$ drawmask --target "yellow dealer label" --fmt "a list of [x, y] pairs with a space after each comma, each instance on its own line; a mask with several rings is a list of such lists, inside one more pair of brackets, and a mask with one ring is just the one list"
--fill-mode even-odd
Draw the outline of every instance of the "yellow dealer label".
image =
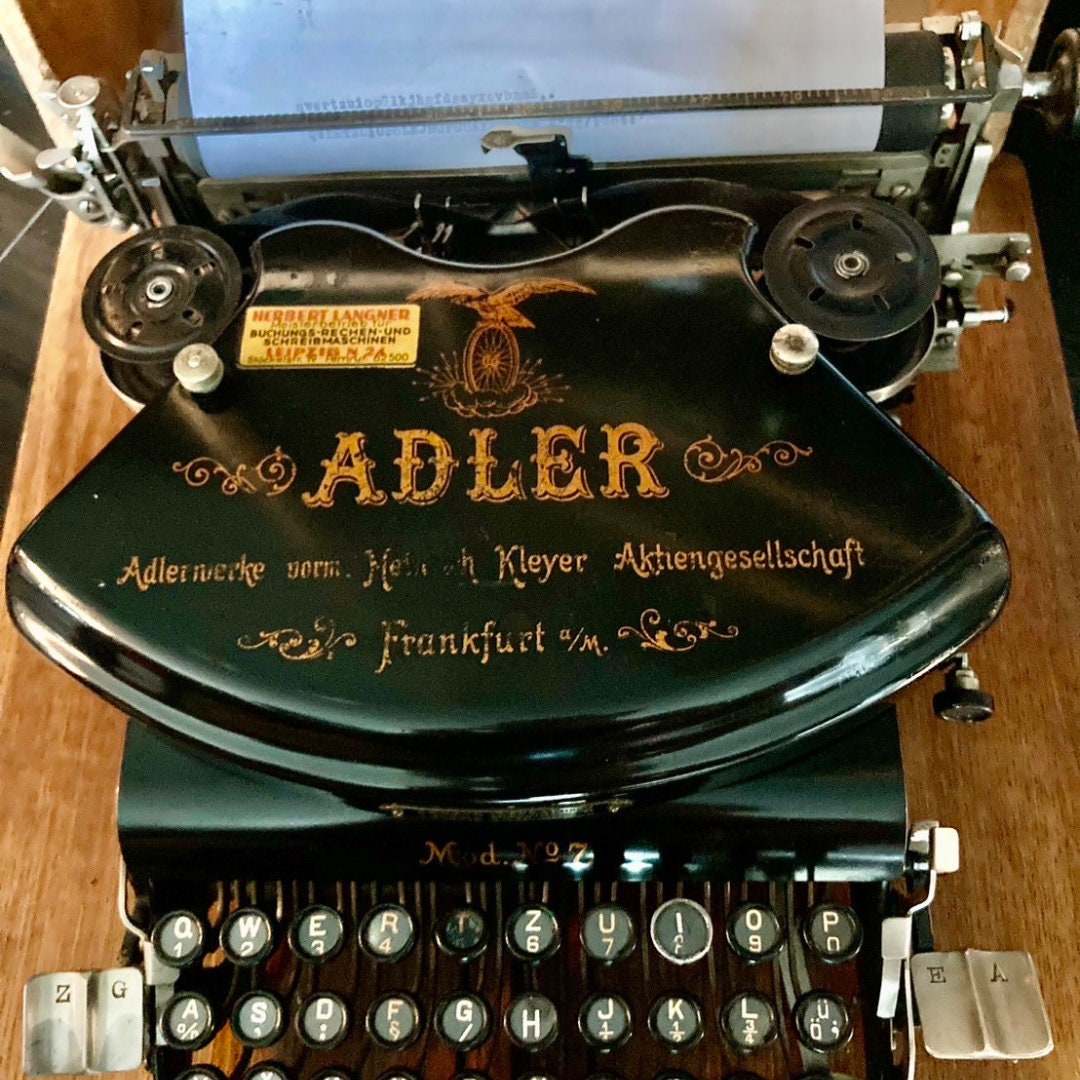
[[341, 367], [412, 368], [417, 362], [420, 322], [419, 304], [396, 303], [347, 306], [314, 305], [250, 307], [246, 313], [239, 362], [243, 368], [285, 368], [298, 367], [321, 368]]

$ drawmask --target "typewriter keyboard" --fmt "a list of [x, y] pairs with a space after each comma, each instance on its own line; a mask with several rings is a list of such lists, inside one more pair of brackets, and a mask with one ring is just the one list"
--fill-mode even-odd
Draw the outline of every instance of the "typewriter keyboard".
[[232, 883], [201, 889], [157, 887], [152, 898], [152, 948], [172, 983], [157, 991], [155, 1069], [158, 1080], [678, 1080], [741, 1080], [835, 1076], [869, 1080], [868, 1062], [885, 1059], [884, 1033], [875, 1018], [880, 889], [874, 886], [729, 884], [487, 884], [399, 884], [390, 886]]

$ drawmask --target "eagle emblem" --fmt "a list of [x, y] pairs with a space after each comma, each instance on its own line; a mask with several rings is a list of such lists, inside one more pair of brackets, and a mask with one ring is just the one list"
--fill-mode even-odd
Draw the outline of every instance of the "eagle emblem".
[[408, 303], [441, 299], [474, 310], [480, 319], [467, 338], [462, 354], [443, 355], [431, 371], [419, 369], [419, 374], [427, 380], [427, 388], [451, 410], [464, 418], [504, 417], [517, 414], [543, 401], [562, 401], [561, 395], [569, 388], [560, 375], [549, 376], [541, 370], [542, 360], [523, 360], [515, 330], [536, 328], [534, 323], [517, 308], [532, 296], [563, 292], [596, 295], [592, 288], [559, 278], [533, 278], [490, 291], [471, 284], [446, 283], [420, 288], [407, 298]]

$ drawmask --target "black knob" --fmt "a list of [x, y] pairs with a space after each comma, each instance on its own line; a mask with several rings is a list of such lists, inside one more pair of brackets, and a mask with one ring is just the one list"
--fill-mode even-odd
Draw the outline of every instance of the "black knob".
[[981, 722], [990, 719], [994, 710], [994, 700], [992, 695], [982, 690], [978, 678], [968, 663], [965, 653], [952, 660], [953, 667], [945, 674], [945, 688], [933, 696], [933, 707], [936, 715], [945, 720], [966, 723]]
[[1066, 29], [1057, 38], [1051, 51], [1047, 72], [1050, 84], [1041, 106], [1042, 115], [1050, 133], [1067, 137], [1080, 135], [1080, 29]]

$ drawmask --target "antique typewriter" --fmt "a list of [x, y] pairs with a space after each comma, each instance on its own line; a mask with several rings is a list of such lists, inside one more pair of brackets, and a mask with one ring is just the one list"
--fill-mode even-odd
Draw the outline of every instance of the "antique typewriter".
[[[893, 420], [921, 372], [954, 367], [961, 333], [1010, 313], [980, 309], [975, 291], [985, 276], [1027, 277], [1028, 237], [970, 233], [972, 211], [993, 153], [992, 126], [1029, 98], [1058, 130], [1076, 126], [1079, 34], [1062, 35], [1048, 73], [1030, 75], [975, 14], [886, 28], [882, 85], [475, 102], [353, 101], [265, 116], [195, 116], [184, 55], [147, 52], [119, 101], [90, 76], [49, 88], [73, 142], [6, 171], [90, 220], [135, 229], [92, 273], [82, 311], [110, 383], [139, 410], [127, 428], [48, 506], [15, 545], [7, 572], [10, 616], [36, 647], [130, 716], [119, 794], [121, 959], [114, 970], [37, 975], [25, 988], [25, 1074], [86, 1074], [146, 1067], [158, 1080], [763, 1080], [810, 1077], [886, 1080], [914, 1075], [917, 1027], [934, 1057], [1026, 1059], [1050, 1053], [1052, 1038], [1029, 954], [938, 949], [929, 916], [938, 876], [958, 869], [957, 833], [935, 822], [908, 822], [893, 691], [935, 668], [946, 673], [934, 706], [946, 721], [979, 722], [993, 710], [964, 650], [1000, 611], [1010, 585], [1006, 544], [982, 509]], [[603, 159], [588, 152], [588, 120], [688, 123], [715, 116], [819, 118], [872, 109], [878, 142], [865, 149]], [[279, 170], [210, 176], [201, 159], [216, 138], [259, 149], [379, 133], [387, 145], [433, 129], [493, 156], [483, 167]]]

